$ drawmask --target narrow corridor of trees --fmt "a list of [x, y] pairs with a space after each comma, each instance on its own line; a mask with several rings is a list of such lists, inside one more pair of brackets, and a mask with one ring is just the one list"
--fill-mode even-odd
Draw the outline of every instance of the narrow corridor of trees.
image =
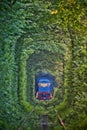
[[[87, 4], [86, 0], [80, 1], [82, 0], [58, 0], [60, 1], [54, 0], [18, 0], [2, 0], [0, 3], [0, 98], [0, 130], [35, 130], [39, 128], [42, 129], [42, 119], [43, 115], [47, 115], [47, 124], [48, 130], [60, 130], [64, 129], [71, 130], [87, 130], [87, 7], [86, 9]], [[54, 88], [54, 95], [51, 101], [40, 101], [36, 99], [34, 95], [35, 85], [35, 75], [40, 71], [49, 72], [53, 74], [56, 78], [58, 85], [59, 86]], [[61, 125], [60, 118], [63, 123]]]

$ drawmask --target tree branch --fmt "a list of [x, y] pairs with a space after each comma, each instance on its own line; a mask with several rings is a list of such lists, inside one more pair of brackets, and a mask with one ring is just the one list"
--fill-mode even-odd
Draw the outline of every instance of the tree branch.
[[54, 109], [55, 113], [56, 111], [57, 117], [61, 125], [63, 126], [64, 130], [67, 130], [64, 123], [62, 119], [58, 113], [56, 109]]

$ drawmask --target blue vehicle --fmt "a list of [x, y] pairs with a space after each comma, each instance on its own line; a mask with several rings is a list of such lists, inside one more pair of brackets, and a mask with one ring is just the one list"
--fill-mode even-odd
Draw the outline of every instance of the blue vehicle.
[[51, 99], [53, 95], [53, 93], [54, 89], [53, 91], [54, 84], [54, 80], [53, 76], [51, 76], [48, 74], [40, 74], [40, 75], [36, 77], [36, 86], [35, 95], [37, 99], [42, 100], [50, 100]]

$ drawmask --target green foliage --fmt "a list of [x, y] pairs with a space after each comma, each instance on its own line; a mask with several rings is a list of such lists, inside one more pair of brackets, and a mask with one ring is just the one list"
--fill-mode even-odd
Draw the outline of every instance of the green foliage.
[[[8, 129], [16, 130], [20, 124], [21, 120], [26, 118], [26, 121], [24, 122], [23, 129], [29, 130], [33, 128], [34, 129], [38, 129], [41, 122], [41, 118], [43, 114], [48, 114], [48, 124], [52, 120], [54, 123], [53, 127], [49, 126], [48, 130], [49, 129], [55, 130], [63, 128], [59, 123], [57, 115], [54, 111], [54, 107], [62, 117], [68, 130], [83, 130], [87, 128], [87, 94], [86, 96], [87, 89], [87, 83], [86, 79], [87, 71], [87, 45], [86, 41], [87, 27], [87, 11], [86, 6], [87, 2], [79, 0], [56, 1], [34, 0], [16, 1], [11, 0], [9, 1], [5, 0], [0, 2], [0, 35], [1, 33], [0, 42], [0, 89], [0, 94], [1, 98], [0, 105], [0, 129], [5, 130], [10, 130]], [[35, 74], [39, 72], [41, 70], [54, 74], [59, 85], [59, 89], [57, 88], [54, 89], [54, 96], [52, 100], [48, 101], [39, 101], [35, 98], [34, 94], [35, 82]], [[32, 109], [34, 111], [32, 114]]]
[[[17, 89], [17, 74], [17, 67], [15, 61], [15, 45], [22, 32], [22, 29], [21, 29], [24, 25], [23, 14], [22, 17], [21, 16], [19, 15], [24, 13], [20, 11], [17, 11], [17, 9], [21, 10], [22, 8], [22, 3], [18, 2], [11, 8], [6, 0], [6, 2], [1, 1], [3, 2], [0, 2], [0, 35], [1, 33], [0, 42], [0, 77], [0, 87], [1, 85], [0, 94], [1, 98], [0, 105], [0, 111], [1, 109], [0, 115], [0, 119], [4, 121], [0, 124], [1, 128], [2, 127], [1, 129], [16, 129], [17, 125], [18, 125], [19, 121], [17, 123], [17, 120], [21, 120], [20, 119], [23, 114], [21, 114], [21, 106], [20, 108], [18, 104]], [[20, 16], [20, 18], [18, 17]], [[15, 107], [16, 105], [16, 109]], [[16, 123], [16, 127], [15, 125]]]

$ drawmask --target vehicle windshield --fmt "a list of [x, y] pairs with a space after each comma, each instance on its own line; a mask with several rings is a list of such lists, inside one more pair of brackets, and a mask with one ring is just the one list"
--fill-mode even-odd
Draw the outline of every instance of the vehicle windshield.
[[38, 86], [41, 87], [46, 87], [50, 86], [50, 81], [47, 79], [40, 79], [38, 83]]

